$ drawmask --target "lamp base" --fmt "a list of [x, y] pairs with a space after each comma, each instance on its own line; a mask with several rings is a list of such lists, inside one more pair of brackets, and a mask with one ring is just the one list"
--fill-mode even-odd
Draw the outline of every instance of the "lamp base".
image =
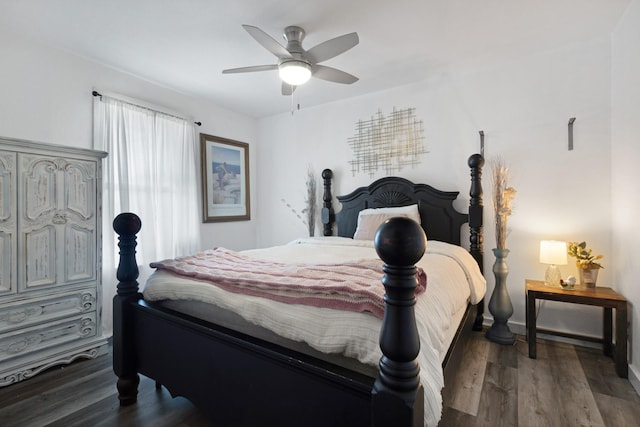
[[552, 287], [561, 287], [561, 276], [559, 268], [555, 265], [551, 264], [553, 265], [549, 265], [545, 273], [545, 285]]

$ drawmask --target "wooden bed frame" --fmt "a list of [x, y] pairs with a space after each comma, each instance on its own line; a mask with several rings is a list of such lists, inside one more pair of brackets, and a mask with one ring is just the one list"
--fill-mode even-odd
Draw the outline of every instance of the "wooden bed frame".
[[[380, 229], [375, 242], [376, 249], [384, 263], [385, 311], [380, 337], [382, 354], [377, 379], [265, 341], [144, 301], [138, 289], [138, 269], [135, 257], [136, 234], [142, 226], [136, 214], [124, 213], [114, 219], [114, 229], [119, 236], [120, 258], [117, 275], [119, 281], [114, 301], [113, 364], [121, 406], [136, 403], [140, 373], [167, 387], [173, 396], [184, 396], [209, 417], [215, 426], [253, 426], [266, 425], [289, 426], [415, 426], [423, 424], [423, 399], [416, 360], [419, 344], [414, 314], [415, 263], [425, 250], [423, 236], [415, 222], [394, 219]], [[392, 177], [383, 178], [346, 196], [338, 196], [343, 209], [335, 216], [331, 202], [331, 170], [323, 170], [324, 188], [322, 215], [325, 235], [332, 235], [335, 218], [340, 236], [352, 236], [359, 210], [366, 208], [418, 204], [424, 229], [430, 239], [460, 244], [460, 226], [467, 221], [470, 227], [470, 251], [482, 269], [482, 156], [475, 154], [467, 161], [471, 171], [469, 215], [457, 212], [452, 204], [458, 193], [440, 191], [423, 184], [414, 184], [402, 178]], [[483, 302], [468, 308], [443, 364], [446, 382], [459, 365], [466, 342], [465, 336], [482, 327]]]

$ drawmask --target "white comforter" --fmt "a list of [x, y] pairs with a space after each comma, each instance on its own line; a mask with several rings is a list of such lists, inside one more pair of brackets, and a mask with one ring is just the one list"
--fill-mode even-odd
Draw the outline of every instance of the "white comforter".
[[[247, 295], [229, 293], [210, 284], [178, 276], [168, 272], [158, 270], [152, 275], [144, 288], [144, 297], [148, 300], [197, 300], [213, 304], [236, 312], [248, 321], [266, 328], [286, 338], [304, 342], [322, 352], [343, 354], [376, 367], [382, 354], [379, 347], [379, 335], [381, 320], [368, 313], [359, 313], [284, 303]], [[446, 337], [453, 316], [469, 302], [476, 303], [485, 295], [486, 283], [476, 263], [467, 251], [460, 247], [436, 241], [429, 241], [425, 255], [417, 264], [427, 272], [427, 290], [417, 300], [415, 310], [421, 348], [418, 360], [425, 399], [425, 425], [437, 425], [442, 409], [441, 390], [444, 384], [441, 363], [449, 344]], [[301, 263], [355, 261], [368, 258], [378, 258], [372, 242], [336, 237], [301, 238], [286, 245], [242, 252], [248, 255], [273, 261]]]

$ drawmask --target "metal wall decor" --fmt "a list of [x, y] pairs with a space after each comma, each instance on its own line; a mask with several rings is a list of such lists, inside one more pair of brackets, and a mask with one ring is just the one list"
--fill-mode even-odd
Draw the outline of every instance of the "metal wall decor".
[[367, 173], [371, 176], [380, 170], [384, 170], [387, 175], [400, 170], [406, 166], [414, 166], [420, 163], [420, 155], [426, 152], [424, 145], [424, 129], [422, 120], [417, 120], [415, 116], [415, 108], [409, 108], [398, 110], [394, 107], [392, 113], [385, 117], [380, 110], [369, 120], [359, 120], [356, 124], [354, 137], [349, 137], [347, 141], [353, 152], [353, 160], [349, 161], [351, 165], [353, 175], [362, 172]]

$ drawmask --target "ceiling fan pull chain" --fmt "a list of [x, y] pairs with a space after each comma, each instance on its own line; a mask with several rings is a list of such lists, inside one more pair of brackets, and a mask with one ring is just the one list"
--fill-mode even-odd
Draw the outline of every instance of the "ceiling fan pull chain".
[[300, 103], [295, 100], [294, 97], [298, 96], [294, 93], [292, 93], [291, 96], [291, 115], [293, 115], [296, 110], [299, 111], [300, 109]]

